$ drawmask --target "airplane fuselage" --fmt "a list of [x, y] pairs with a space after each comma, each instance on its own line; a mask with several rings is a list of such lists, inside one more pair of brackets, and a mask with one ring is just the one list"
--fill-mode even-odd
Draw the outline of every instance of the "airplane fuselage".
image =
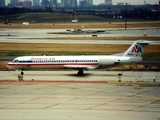
[[15, 59], [11, 62], [7, 64], [7, 67], [11, 69], [18, 69], [22, 70], [29, 69], [48, 68], [70, 68], [79, 70], [80, 69], [84, 70], [93, 69], [104, 68], [112, 66], [112, 67], [114, 66], [128, 63], [141, 61], [143, 59], [140, 57], [130, 57], [114, 56], [110, 55], [112, 56], [29, 56], [19, 57]]

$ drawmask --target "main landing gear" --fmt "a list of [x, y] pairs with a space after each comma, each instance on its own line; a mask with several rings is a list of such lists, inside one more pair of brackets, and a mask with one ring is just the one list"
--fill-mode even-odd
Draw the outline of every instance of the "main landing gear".
[[21, 71], [21, 75], [24, 75], [23, 68]]
[[85, 73], [84, 72], [83, 70], [79, 70], [77, 74], [80, 76], [81, 76]]

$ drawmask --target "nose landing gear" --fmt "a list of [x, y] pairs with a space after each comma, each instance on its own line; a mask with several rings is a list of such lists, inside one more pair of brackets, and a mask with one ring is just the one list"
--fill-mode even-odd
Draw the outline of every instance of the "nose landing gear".
[[19, 75], [18, 74], [18, 79], [21, 80], [23, 80], [23, 76], [24, 74], [23, 69]]
[[21, 71], [21, 75], [24, 75], [23, 68]]

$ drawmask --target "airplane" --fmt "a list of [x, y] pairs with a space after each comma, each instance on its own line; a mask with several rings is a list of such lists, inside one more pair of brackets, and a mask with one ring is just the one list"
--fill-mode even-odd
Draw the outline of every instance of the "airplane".
[[146, 46], [152, 42], [150, 41], [142, 40], [138, 40], [133, 43], [126, 52], [112, 55], [99, 55], [73, 56], [24, 56], [15, 58], [12, 62], [10, 62], [5, 66], [8, 67], [10, 69], [21, 70], [21, 75], [25, 74], [24, 73], [23, 70], [30, 69], [35, 69], [44, 68], [48, 69], [53, 68], [68, 68], [78, 70], [78, 75], [82, 75], [84, 74], [84, 70], [97, 69], [108, 68], [130, 63], [134, 63], [142, 61], [142, 53], [143, 53]]

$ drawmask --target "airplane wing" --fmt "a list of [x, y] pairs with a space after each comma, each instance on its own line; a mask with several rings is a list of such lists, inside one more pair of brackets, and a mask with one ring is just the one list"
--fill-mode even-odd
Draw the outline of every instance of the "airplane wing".
[[85, 65], [65, 65], [62, 67], [68, 68], [80, 70], [86, 70], [91, 69], [95, 69], [97, 67]]

